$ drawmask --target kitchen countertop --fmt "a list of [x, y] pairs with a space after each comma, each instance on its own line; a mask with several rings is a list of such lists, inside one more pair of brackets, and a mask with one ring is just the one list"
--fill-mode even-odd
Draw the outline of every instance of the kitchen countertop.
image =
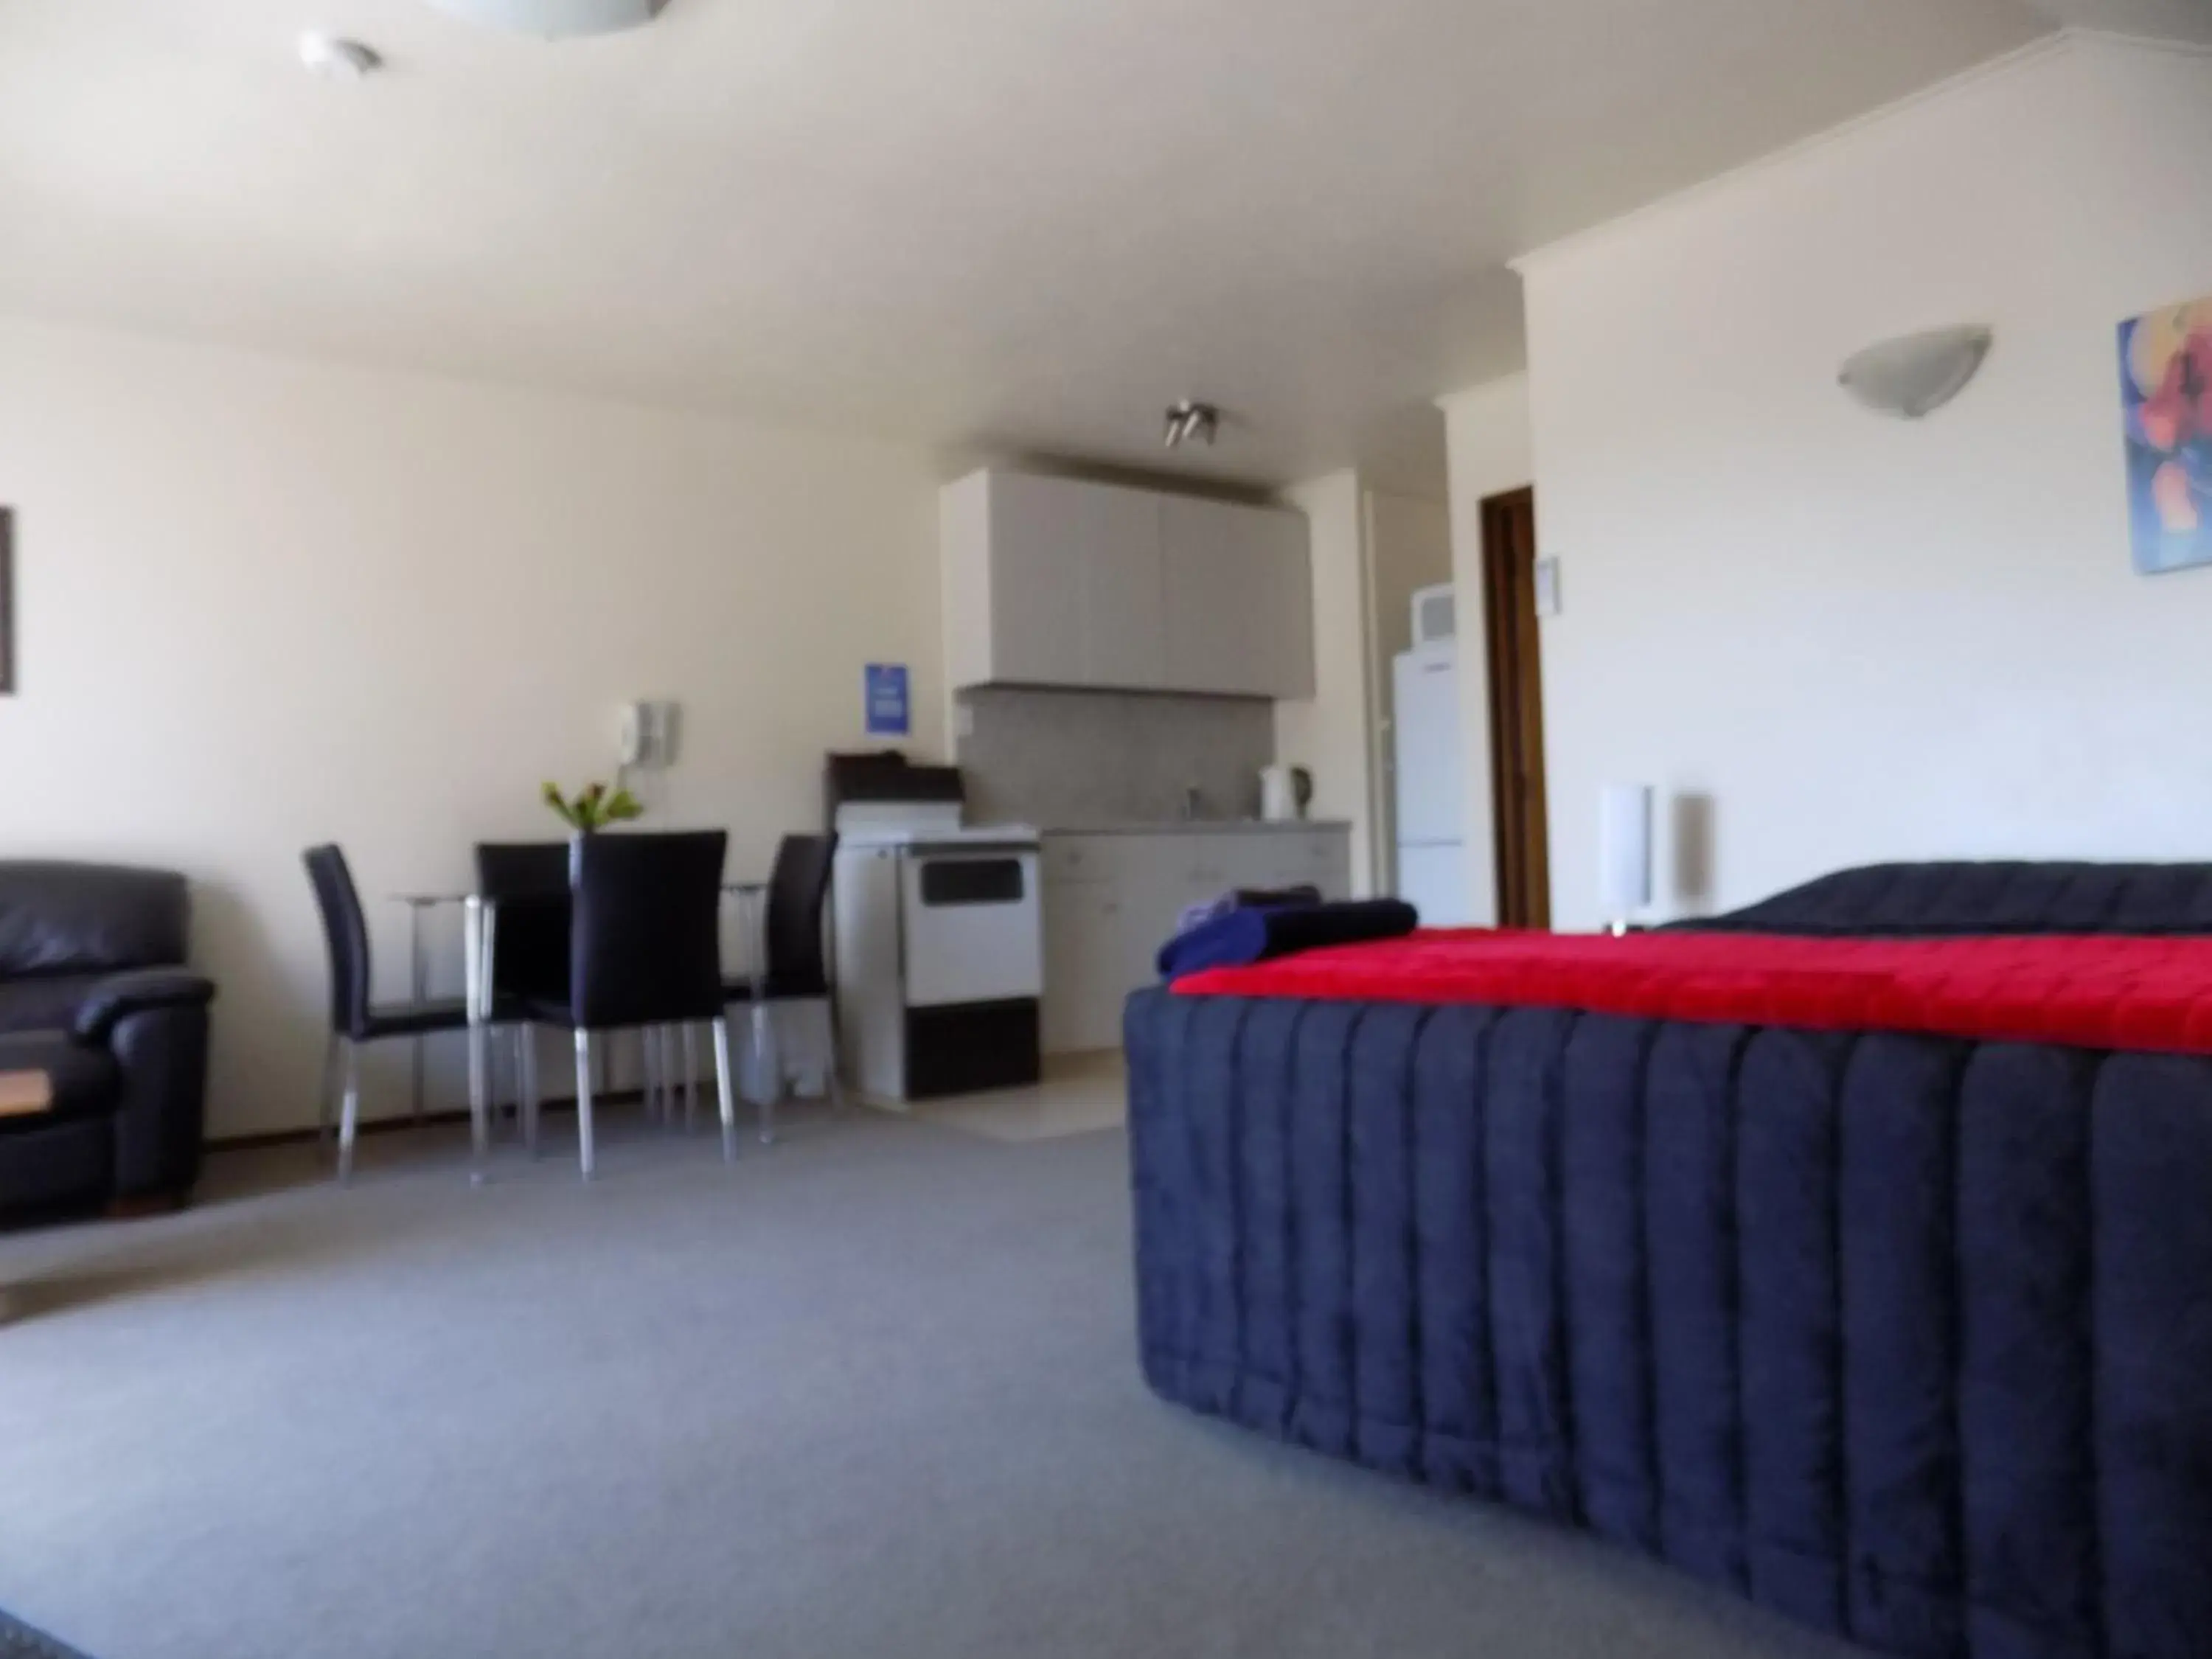
[[1058, 836], [1117, 835], [1238, 835], [1306, 832], [1348, 833], [1351, 826], [1347, 821], [1305, 819], [1286, 821], [1204, 818], [1191, 820], [1138, 820], [1050, 824], [1042, 832], [1047, 837]]

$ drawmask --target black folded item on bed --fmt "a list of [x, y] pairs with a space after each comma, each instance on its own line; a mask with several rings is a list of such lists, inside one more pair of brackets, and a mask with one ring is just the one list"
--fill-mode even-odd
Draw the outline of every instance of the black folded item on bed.
[[1413, 933], [1419, 923], [1417, 911], [1401, 900], [1386, 899], [1306, 905], [1240, 907], [1177, 936], [1161, 948], [1157, 961], [1161, 976], [1170, 980], [1210, 968], [1249, 964], [1310, 949], [1401, 937]]
[[1881, 864], [1834, 872], [1729, 914], [1669, 924], [1685, 929], [1851, 937], [2050, 934], [2122, 934], [2157, 936], [2212, 933], [2212, 865], [1984, 861]]
[[[1577, 1525], [1811, 1625], [1915, 1659], [2204, 1659], [2212, 1638], [2212, 1059], [2062, 1046], [1620, 1017], [1564, 1009], [1193, 997], [1145, 990], [1127, 1017], [1139, 1334], [1144, 1375], [1163, 1397], [1328, 1454]], [[1882, 898], [1877, 931], [1948, 931], [1971, 909], [2013, 931], [2094, 932], [2096, 914], [2144, 920], [2127, 894], [2203, 888], [2185, 875], [1955, 872], [1856, 874], [1863, 893], [1949, 895], [1924, 916]], [[1816, 931], [1842, 909], [1834, 887], [1765, 914], [1777, 931]]]

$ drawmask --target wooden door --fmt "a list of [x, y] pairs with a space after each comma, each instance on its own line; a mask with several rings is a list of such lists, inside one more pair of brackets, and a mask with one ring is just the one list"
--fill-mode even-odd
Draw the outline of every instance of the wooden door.
[[1534, 491], [1525, 489], [1486, 500], [1481, 506], [1486, 627], [1498, 916], [1502, 926], [1548, 928], [1550, 917], [1540, 638], [1535, 593], [1536, 538]]

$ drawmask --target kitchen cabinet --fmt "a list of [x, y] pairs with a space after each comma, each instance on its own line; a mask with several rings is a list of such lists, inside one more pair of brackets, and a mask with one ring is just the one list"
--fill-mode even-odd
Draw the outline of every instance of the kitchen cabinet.
[[1045, 1052], [1069, 1054], [1120, 1046], [1123, 1002], [1130, 992], [1158, 979], [1153, 959], [1184, 908], [1234, 889], [1314, 884], [1330, 899], [1348, 896], [1350, 885], [1349, 831], [1341, 825], [1316, 824], [1189, 829], [1173, 827], [1113, 833], [1046, 835], [1042, 853], [1045, 977], [1042, 1018]]
[[1311, 586], [1306, 520], [1290, 510], [1187, 498], [1138, 489], [988, 470], [947, 485], [939, 507], [948, 673], [952, 685], [1012, 684], [1301, 697], [1313, 695]]
[[1088, 497], [1073, 502], [1041, 487], [1044, 481], [1010, 475], [991, 480], [986, 503], [988, 531], [982, 592], [988, 603], [982, 633], [988, 642], [988, 659], [999, 678], [1035, 683], [1079, 670], [1086, 654], [1084, 589], [1087, 545], [1101, 538], [1079, 510]]
[[1139, 492], [1018, 474], [992, 474], [988, 480], [987, 594], [988, 660], [993, 678], [1004, 682], [1154, 688], [1166, 684], [1165, 599], [1157, 501]]
[[1302, 699], [1314, 696], [1312, 597], [1305, 523], [1296, 515], [1195, 499], [1165, 498], [1162, 505], [1163, 566], [1166, 588], [1167, 671], [1170, 681], [1188, 690]]
[[1142, 928], [1126, 890], [1109, 883], [1056, 886], [1048, 884], [1044, 890], [1045, 977], [1048, 990], [1042, 1012], [1042, 1048], [1048, 1054], [1106, 1049], [1119, 1046], [1121, 1008]]

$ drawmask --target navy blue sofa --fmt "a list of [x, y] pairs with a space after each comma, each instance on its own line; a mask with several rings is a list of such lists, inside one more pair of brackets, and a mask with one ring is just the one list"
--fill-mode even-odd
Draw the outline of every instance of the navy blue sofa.
[[0, 1116], [0, 1226], [105, 1207], [120, 1214], [171, 1207], [186, 1202], [198, 1179], [202, 1154], [211, 982], [187, 968], [191, 898], [185, 878], [175, 872], [64, 861], [0, 860], [0, 1073], [38, 1073], [50, 1083], [52, 1108], [33, 1115]]
[[[1939, 1659], [2197, 1659], [2212, 1651], [2212, 1060], [1935, 1038], [1638, 1020], [1565, 1011], [1181, 998], [1146, 990], [1127, 1010], [1140, 1352], [1148, 1383], [1164, 1398], [1328, 1454], [1581, 1527], [1820, 1628], [1893, 1652]], [[2212, 866], [1941, 866], [1850, 871], [1711, 925], [1787, 932], [2212, 931]]]

